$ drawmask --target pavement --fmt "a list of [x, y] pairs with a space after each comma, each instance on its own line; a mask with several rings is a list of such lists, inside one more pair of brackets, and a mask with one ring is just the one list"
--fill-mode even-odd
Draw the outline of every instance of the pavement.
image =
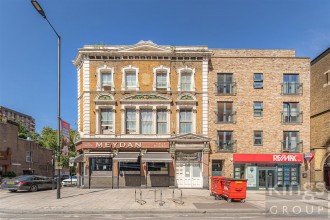
[[[26, 192], [24, 191], [13, 193], [6, 190], [0, 190], [0, 213], [15, 214], [36, 214], [40, 213], [57, 214], [68, 214], [72, 213], [87, 214], [145, 214], [158, 213], [165, 214], [176, 213], [197, 214], [206, 213], [211, 214], [240, 213], [266, 215], [273, 214], [287, 216], [298, 211], [296, 207], [303, 209], [299, 214], [308, 212], [304, 207], [312, 207], [315, 215], [329, 216], [330, 205], [329, 204], [329, 194], [325, 193], [303, 192], [297, 191], [289, 193], [285, 192], [247, 191], [247, 198], [245, 203], [237, 202], [233, 202], [229, 203], [223, 200], [215, 200], [213, 196], [210, 196], [210, 191], [203, 189], [182, 189], [182, 199], [181, 196], [181, 190], [175, 189], [173, 198], [173, 189], [166, 188], [136, 189], [131, 188], [119, 189], [82, 189], [74, 187], [63, 187], [61, 190], [61, 199], [57, 199], [56, 190], [49, 190], [34, 192]], [[279, 207], [285, 205], [288, 213], [282, 212]], [[321, 213], [315, 213], [321, 210]]]

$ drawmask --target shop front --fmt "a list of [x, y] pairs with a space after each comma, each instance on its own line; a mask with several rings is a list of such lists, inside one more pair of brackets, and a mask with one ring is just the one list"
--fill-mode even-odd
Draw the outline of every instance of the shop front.
[[78, 185], [85, 188], [113, 188], [136, 187], [145, 187], [174, 186], [173, 158], [169, 151], [169, 142], [163, 141], [159, 141], [155, 142], [151, 141], [135, 141], [101, 142], [85, 141], [76, 145], [76, 150], [81, 153], [76, 157], [74, 162], [78, 163]]
[[170, 151], [175, 154], [175, 186], [179, 188], [208, 188], [209, 178], [208, 169], [209, 171], [209, 143], [210, 139], [203, 136], [191, 134], [185, 134], [187, 135], [182, 135], [169, 139], [171, 143], [171, 147]]
[[247, 179], [248, 181], [247, 185], [248, 189], [280, 189], [282, 188], [299, 189], [301, 181], [301, 164], [304, 162], [302, 154], [233, 154], [234, 170], [234, 178], [241, 179]]

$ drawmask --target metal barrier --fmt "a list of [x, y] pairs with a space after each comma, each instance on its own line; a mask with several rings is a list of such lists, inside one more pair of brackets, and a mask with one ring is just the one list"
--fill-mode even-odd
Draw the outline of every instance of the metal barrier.
[[[155, 189], [154, 189], [154, 202], [157, 202], [157, 194], [157, 190], [161, 191], [160, 192], [160, 200], [158, 200], [159, 201], [159, 205], [162, 206], [165, 204], [165, 201], [163, 201], [163, 196], [162, 189]], [[151, 189], [150, 191], [152, 191]]]
[[138, 189], [139, 190], [140, 198], [141, 199], [137, 200], [137, 194], [136, 196], [137, 192], [137, 190], [136, 188], [135, 190], [135, 202], [140, 203], [138, 204], [142, 205], [146, 204], [146, 201], [142, 200], [142, 190], [140, 189]]
[[180, 195], [179, 200], [177, 199], [175, 199], [175, 190], [174, 188], [173, 190], [172, 195], [172, 201], [178, 204], [183, 205], [184, 203], [182, 200], [182, 194], [183, 196], [182, 189], [176, 189], [176, 190], [179, 190], [180, 191]]

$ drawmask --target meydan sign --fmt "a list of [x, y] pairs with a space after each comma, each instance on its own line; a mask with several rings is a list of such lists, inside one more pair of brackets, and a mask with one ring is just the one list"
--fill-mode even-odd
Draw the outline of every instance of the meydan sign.
[[96, 142], [96, 148], [141, 148], [142, 146], [142, 142]]

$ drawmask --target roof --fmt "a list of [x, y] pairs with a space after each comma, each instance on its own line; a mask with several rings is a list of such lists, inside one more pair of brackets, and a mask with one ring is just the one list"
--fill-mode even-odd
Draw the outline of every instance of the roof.
[[311, 61], [311, 65], [315, 64], [317, 62], [330, 53], [330, 47], [328, 48], [315, 58]]

